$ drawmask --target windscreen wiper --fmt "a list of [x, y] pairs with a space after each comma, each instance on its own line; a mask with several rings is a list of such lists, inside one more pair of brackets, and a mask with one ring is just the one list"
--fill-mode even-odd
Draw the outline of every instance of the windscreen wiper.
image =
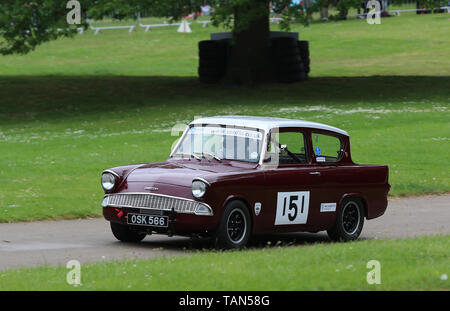
[[222, 162], [222, 159], [216, 155], [212, 153], [208, 152], [196, 152], [194, 153], [201, 154], [203, 156], [205, 154], [215, 159], [220, 162]]
[[182, 153], [176, 153], [175, 155], [189, 156], [191, 158], [193, 157], [198, 160], [201, 160], [201, 158], [196, 155], [194, 154], [196, 153], [184, 153], [180, 152]]

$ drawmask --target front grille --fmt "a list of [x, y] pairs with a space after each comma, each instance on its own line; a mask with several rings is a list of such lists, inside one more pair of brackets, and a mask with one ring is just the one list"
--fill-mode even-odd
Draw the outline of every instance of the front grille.
[[[207, 204], [188, 199], [163, 195], [148, 193], [121, 193], [119, 194], [115, 194], [105, 195], [102, 205], [104, 206], [117, 207], [122, 207], [157, 210], [164, 211], [174, 211], [179, 213], [212, 215], [212, 209]], [[200, 210], [204, 211], [205, 207], [211, 213], [199, 212]]]

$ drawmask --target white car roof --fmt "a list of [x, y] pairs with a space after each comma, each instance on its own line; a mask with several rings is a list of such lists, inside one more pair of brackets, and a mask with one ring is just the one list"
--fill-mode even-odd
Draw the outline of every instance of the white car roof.
[[347, 132], [341, 129], [324, 124], [309, 121], [280, 118], [266, 117], [244, 116], [236, 116], [231, 115], [227, 116], [219, 116], [199, 118], [191, 122], [190, 125], [207, 124], [215, 124], [229, 126], [234, 126], [256, 128], [265, 130], [267, 132], [273, 128], [294, 127], [299, 127], [325, 130], [348, 136], [349, 136]]

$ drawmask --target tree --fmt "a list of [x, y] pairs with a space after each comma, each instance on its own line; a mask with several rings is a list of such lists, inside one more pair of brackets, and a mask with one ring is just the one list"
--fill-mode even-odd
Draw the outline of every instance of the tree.
[[[275, 12], [281, 15], [282, 19], [281, 25], [284, 29], [288, 29], [290, 20], [294, 19], [306, 23], [305, 12], [300, 5], [292, 5], [290, 0], [211, 0], [207, 2], [213, 7], [212, 21], [214, 25], [223, 25], [231, 30], [233, 34], [233, 51], [231, 69], [231, 76], [234, 81], [240, 83], [250, 83], [254, 81], [264, 81], [270, 78], [269, 65], [269, 2], [271, 2]], [[15, 53], [24, 54], [33, 50], [42, 43], [62, 37], [71, 37], [77, 33], [76, 27], [87, 27], [87, 20], [83, 17], [81, 25], [68, 25], [66, 18], [68, 12], [67, 1], [59, 0], [35, 0], [31, 2], [16, 0], [3, 0], [0, 4], [0, 30], [4, 39], [0, 41], [0, 53], [5, 55]], [[193, 12], [198, 12], [205, 0], [79, 0], [83, 11], [92, 19], [101, 19], [105, 16], [121, 19], [129, 17], [135, 17], [138, 12], [145, 11], [150, 15], [177, 20]]]
[[269, 38], [270, 32], [269, 13], [269, 2], [271, 2], [274, 13], [279, 14], [282, 19], [281, 27], [288, 31], [290, 22], [293, 18], [306, 24], [306, 12], [301, 5], [292, 5], [292, 1], [288, 0], [268, 1], [270, 0], [229, 0], [225, 6], [220, 0], [222, 4], [218, 5], [214, 15], [213, 20], [216, 25], [223, 24], [231, 28], [233, 35], [233, 45], [231, 61], [231, 70], [229, 74], [231, 81], [240, 84], [250, 84], [254, 82], [260, 82], [269, 81], [273, 78], [270, 67]]
[[76, 31], [67, 29], [66, 13], [67, 15], [66, 2], [62, 1], [38, 1], [3, 0], [0, 4], [0, 33], [3, 38], [0, 41], [0, 53], [5, 54], [19, 53], [22, 54], [30, 52], [38, 45], [51, 40], [54, 40], [61, 36], [66, 36], [73, 35]]

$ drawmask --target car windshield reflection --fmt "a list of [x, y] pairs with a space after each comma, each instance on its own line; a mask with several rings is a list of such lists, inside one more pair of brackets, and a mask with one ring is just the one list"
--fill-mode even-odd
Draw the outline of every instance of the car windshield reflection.
[[220, 162], [224, 159], [229, 160], [241, 161], [255, 163], [259, 162], [262, 144], [263, 135], [263, 131], [259, 129], [230, 127], [224, 127], [216, 125], [208, 125], [204, 126], [191, 126], [185, 134], [172, 156], [178, 158], [194, 158], [198, 160], [202, 158], [214, 159]]

